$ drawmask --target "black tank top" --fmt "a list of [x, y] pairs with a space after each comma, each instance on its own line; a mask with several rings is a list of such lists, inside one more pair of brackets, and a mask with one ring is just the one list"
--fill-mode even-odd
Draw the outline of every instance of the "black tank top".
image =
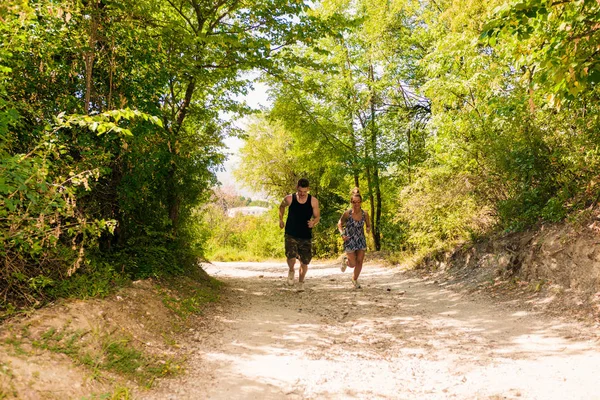
[[301, 204], [297, 200], [295, 192], [292, 196], [292, 201], [289, 207], [289, 209], [285, 227], [285, 233], [296, 238], [307, 239], [312, 239], [312, 229], [308, 227], [308, 221], [313, 217], [313, 211], [311, 203], [311, 195], [309, 194], [305, 203]]

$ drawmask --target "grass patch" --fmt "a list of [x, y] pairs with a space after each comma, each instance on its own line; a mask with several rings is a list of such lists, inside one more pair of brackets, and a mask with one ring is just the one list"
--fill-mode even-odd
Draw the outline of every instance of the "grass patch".
[[32, 342], [34, 346], [40, 348], [54, 352], [65, 354], [72, 357], [77, 356], [81, 347], [79, 341], [84, 332], [78, 330], [76, 331], [70, 331], [66, 329], [62, 330], [58, 330], [55, 328], [50, 328], [42, 334], [39, 341], [35, 340]]
[[23, 342], [15, 337], [9, 337], [4, 340], [4, 341], [7, 345], [12, 346], [15, 355], [22, 356], [28, 355], [27, 351], [22, 348], [22, 346]]
[[97, 298], [103, 298], [114, 292], [118, 288], [125, 286], [130, 283], [130, 279], [124, 274], [116, 271], [113, 265], [106, 263], [94, 263], [79, 270], [73, 275], [67, 279], [56, 282], [47, 292], [54, 298], [76, 298], [80, 299]]
[[103, 349], [104, 359], [102, 363], [104, 369], [128, 376], [134, 376], [148, 363], [142, 352], [131, 346], [128, 339], [122, 339], [112, 340], [108, 339], [103, 345]]
[[200, 314], [206, 304], [219, 301], [220, 295], [220, 290], [223, 284], [217, 279], [210, 277], [204, 278], [201, 280], [191, 279], [184, 277], [174, 277], [170, 278], [164, 278], [158, 288], [161, 295], [163, 304], [170, 310], [184, 320], [193, 315]]
[[117, 387], [112, 393], [94, 394], [90, 397], [85, 397], [80, 400], [128, 400], [132, 399], [130, 390], [125, 387]]
[[180, 363], [168, 358], [163, 358], [146, 354], [133, 346], [133, 340], [126, 336], [117, 336], [109, 334], [99, 336], [99, 345], [81, 340], [84, 332], [71, 330], [67, 328], [61, 329], [50, 328], [43, 333], [38, 340], [32, 342], [33, 346], [44, 350], [67, 355], [77, 363], [91, 369], [95, 378], [101, 378], [101, 371], [106, 371], [114, 373], [135, 381], [149, 388], [157, 377], [171, 376], [183, 371]]
[[19, 314], [27, 314], [51, 301], [61, 298], [75, 298], [79, 299], [100, 298], [106, 297], [117, 289], [130, 283], [130, 279], [123, 273], [116, 271], [113, 265], [103, 262], [92, 262], [83, 266], [73, 275], [64, 279], [53, 279], [44, 275], [39, 275], [34, 278], [27, 279], [26, 274], [17, 274], [19, 285], [23, 285], [26, 280], [28, 286], [21, 289], [27, 300], [6, 298], [0, 299], [0, 322]]
[[10, 378], [14, 377], [13, 373], [8, 364], [1, 362], [0, 363], [0, 374], [4, 375]]
[[11, 398], [17, 398], [18, 394], [13, 385], [12, 379], [16, 377], [8, 364], [0, 361], [0, 400]]

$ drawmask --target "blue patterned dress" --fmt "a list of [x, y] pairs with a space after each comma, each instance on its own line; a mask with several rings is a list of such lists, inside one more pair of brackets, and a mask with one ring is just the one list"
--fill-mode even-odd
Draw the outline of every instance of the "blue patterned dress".
[[344, 242], [344, 252], [353, 252], [359, 250], [366, 250], [367, 247], [365, 234], [364, 232], [365, 218], [365, 214], [364, 210], [361, 210], [362, 214], [362, 218], [357, 221], [352, 218], [353, 209], [351, 209], [347, 220], [345, 226], [345, 235], [350, 238]]

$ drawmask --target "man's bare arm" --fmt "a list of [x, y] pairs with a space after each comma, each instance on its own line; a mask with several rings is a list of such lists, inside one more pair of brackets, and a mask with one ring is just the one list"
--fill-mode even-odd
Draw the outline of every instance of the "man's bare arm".
[[291, 204], [291, 195], [287, 195], [289, 196], [284, 197], [279, 207], [279, 222], [280, 228], [284, 228], [285, 227], [285, 223], [283, 222], [283, 218], [285, 213], [285, 209]]
[[312, 228], [318, 224], [320, 220], [320, 215], [319, 204], [317, 199], [313, 197], [311, 197], [311, 205], [313, 209], [313, 217], [312, 219], [308, 221], [308, 228]]

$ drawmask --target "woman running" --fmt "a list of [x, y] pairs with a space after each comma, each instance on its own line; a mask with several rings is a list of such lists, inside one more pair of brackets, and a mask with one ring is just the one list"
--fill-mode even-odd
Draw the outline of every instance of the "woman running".
[[361, 208], [362, 198], [357, 187], [352, 191], [351, 200], [352, 208], [343, 213], [338, 223], [338, 229], [344, 241], [344, 250], [346, 254], [342, 262], [341, 271], [344, 272], [347, 266], [354, 269], [352, 280], [352, 285], [357, 289], [361, 287], [358, 282], [358, 278], [361, 272], [367, 246], [364, 228], [365, 224], [367, 235], [371, 231], [371, 222], [368, 213]]

